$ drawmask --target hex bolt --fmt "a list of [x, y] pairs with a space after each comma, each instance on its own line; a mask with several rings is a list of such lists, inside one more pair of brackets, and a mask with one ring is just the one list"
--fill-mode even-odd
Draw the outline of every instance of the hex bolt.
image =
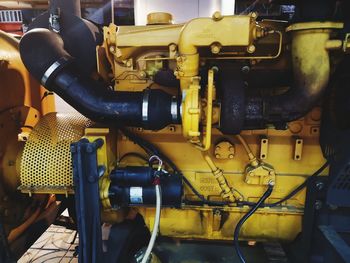
[[250, 45], [250, 47], [249, 45], [247, 49], [248, 53], [254, 53], [256, 48], [255, 47], [254, 45]]
[[169, 47], [169, 48], [171, 52], [175, 52], [177, 47], [176, 44], [171, 44]]
[[75, 153], [76, 151], [76, 146], [75, 145], [71, 145], [70, 148], [71, 153]]
[[142, 71], [141, 72], [140, 70], [139, 75], [141, 78], [145, 78], [147, 76], [146, 72]]
[[129, 59], [126, 63], [127, 68], [128, 67], [131, 67], [132, 65], [132, 61], [130, 60]]
[[219, 44], [215, 44], [211, 45], [211, 52], [214, 54], [218, 54], [220, 52], [221, 48]]
[[215, 11], [217, 12], [214, 12], [213, 17], [212, 15], [213, 20], [217, 21], [222, 19], [223, 18], [220, 12], [219, 11]]
[[321, 209], [323, 205], [322, 201], [318, 200], [317, 199], [314, 205], [316, 210], [320, 210]]
[[323, 189], [324, 187], [324, 183], [319, 181], [317, 182], [316, 183], [316, 187], [318, 191], [319, 189], [319, 191]]
[[94, 149], [93, 149], [92, 145], [87, 145], [86, 148], [86, 152], [88, 153], [92, 153]]
[[109, 47], [110, 52], [113, 53], [115, 52], [115, 45], [114, 47], [113, 45]]
[[214, 211], [214, 215], [219, 216], [221, 215], [221, 211], [217, 209], [215, 210]]
[[250, 69], [250, 67], [248, 66], [243, 66], [241, 70], [242, 72], [242, 73], [246, 74], [249, 73]]

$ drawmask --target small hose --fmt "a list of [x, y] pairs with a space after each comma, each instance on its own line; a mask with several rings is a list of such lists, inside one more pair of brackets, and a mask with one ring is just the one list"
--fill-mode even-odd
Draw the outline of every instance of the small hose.
[[257, 166], [259, 164], [256, 157], [255, 156], [252, 152], [249, 146], [246, 142], [244, 138], [239, 134], [237, 135], [236, 136], [236, 137], [240, 142], [244, 148], [247, 153], [249, 160], [252, 166]]
[[158, 232], [160, 220], [161, 206], [161, 188], [159, 184], [155, 185], [156, 195], [156, 213], [154, 225], [149, 243], [141, 263], [145, 263], [148, 262], [149, 257], [153, 249]]

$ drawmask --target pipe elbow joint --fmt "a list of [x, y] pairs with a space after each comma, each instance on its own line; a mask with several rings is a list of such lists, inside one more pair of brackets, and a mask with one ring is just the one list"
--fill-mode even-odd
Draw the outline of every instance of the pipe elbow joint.
[[57, 34], [47, 29], [42, 28], [38, 28], [30, 31], [23, 36], [20, 42], [19, 47], [21, 58], [24, 64], [30, 73], [39, 81], [46, 87], [50, 89], [47, 84], [47, 79], [52, 72], [57, 72], [58, 68], [64, 66], [73, 61], [73, 57], [64, 49], [64, 43], [61, 37]]

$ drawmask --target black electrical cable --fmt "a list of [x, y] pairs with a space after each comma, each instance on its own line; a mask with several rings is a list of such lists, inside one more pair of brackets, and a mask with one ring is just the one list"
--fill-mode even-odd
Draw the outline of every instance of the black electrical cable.
[[314, 177], [318, 176], [328, 167], [329, 163], [327, 160], [322, 166], [309, 177], [301, 184], [292, 191], [286, 196], [280, 200], [274, 203], [269, 204], [266, 206], [272, 207], [277, 206], [290, 199], [304, 188], [308, 185], [307, 184], [311, 177]]
[[253, 206], [249, 212], [243, 216], [236, 226], [234, 233], [234, 243], [236, 252], [241, 262], [244, 263], [246, 262], [243, 254], [239, 246], [239, 240], [238, 242], [239, 234], [240, 230], [242, 226], [250, 216], [254, 214], [256, 211], [264, 202], [271, 194], [273, 190], [273, 185], [269, 183], [268, 188], [263, 195], [255, 205], [256, 206]]
[[[119, 128], [124, 135], [144, 149], [146, 153], [158, 155], [164, 162], [168, 164], [175, 173], [181, 176], [184, 182], [197, 197], [205, 204], [209, 205], [218, 206], [227, 205], [229, 202], [211, 201], [206, 199], [199, 193], [182, 173], [174, 163], [155, 146], [135, 134], [124, 128]], [[300, 185], [293, 190], [286, 196], [280, 200], [274, 203], [264, 205], [268, 207], [273, 207], [277, 206], [291, 198], [299, 192], [306, 186], [309, 179], [311, 177], [319, 176], [329, 164], [328, 160], [316, 171], [309, 177]], [[243, 205], [254, 206], [257, 204], [253, 202], [243, 201], [238, 201], [237, 204], [242, 206]]]
[[188, 180], [187, 178], [183, 176], [182, 178], [184, 182], [198, 198], [205, 204], [210, 205], [214, 205], [218, 206], [227, 205], [228, 203], [229, 202], [212, 201], [205, 199], [204, 196], [199, 193]]
[[148, 164], [148, 159], [144, 156], [143, 155], [136, 152], [131, 152], [127, 153], [120, 157], [119, 161], [118, 162], [118, 163], [122, 162], [125, 158], [131, 157], [135, 157], [143, 161]]
[[[273, 203], [263, 205], [266, 207], [274, 207], [279, 205], [288, 200], [294, 196], [299, 192], [306, 187], [308, 182], [310, 179], [310, 178], [318, 176], [328, 167], [329, 163], [327, 160], [322, 166], [309, 177], [301, 184], [298, 186], [287, 195], [278, 201]], [[252, 206], [256, 205], [256, 203], [247, 201], [240, 201], [236, 203], [241, 206], [244, 206], [242, 205]]]
[[132, 141], [137, 144], [143, 149], [144, 149], [146, 153], [151, 154], [149, 153], [159, 156], [163, 161], [169, 165], [169, 166], [174, 172], [182, 177], [183, 181], [190, 189], [202, 202], [204, 204], [210, 205], [217, 206], [227, 205], [228, 203], [227, 202], [213, 201], [208, 200], [204, 198], [204, 196], [199, 193], [182, 173], [174, 163], [164, 154], [160, 151], [157, 147], [131, 132], [128, 130], [124, 128], [119, 128], [122, 133]]

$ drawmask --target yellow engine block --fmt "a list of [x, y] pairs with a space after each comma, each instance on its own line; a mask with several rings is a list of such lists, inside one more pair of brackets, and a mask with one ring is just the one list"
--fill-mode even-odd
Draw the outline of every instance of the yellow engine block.
[[[170, 14], [150, 14], [148, 26], [119, 26], [112, 24], [103, 28], [103, 41], [96, 46], [97, 72], [85, 83], [79, 82], [83, 75], [72, 75], [70, 65], [76, 63], [67, 52], [59, 51], [64, 55], [45, 71], [41, 81], [44, 86], [58, 93], [87, 117], [104, 98], [104, 94], [84, 109], [84, 99], [92, 94], [99, 94], [99, 87], [95, 87], [75, 100], [70, 92], [101, 80], [108, 84], [111, 100], [132, 94], [142, 94], [142, 101], [138, 98], [136, 107], [140, 114], [137, 125], [132, 122], [126, 131], [159, 148], [178, 168], [188, 182], [183, 184], [182, 202], [177, 208], [162, 208], [160, 230], [161, 235], [185, 239], [232, 240], [234, 228], [242, 217], [250, 209], [249, 204], [256, 203], [269, 186], [275, 186], [272, 194], [243, 227], [239, 237], [246, 240], [270, 240], [293, 241], [300, 232], [305, 202], [305, 189], [285, 200], [283, 199], [326, 163], [319, 144], [321, 114], [320, 97], [328, 83], [329, 77], [337, 61], [331, 52], [344, 48], [344, 43], [333, 37], [344, 24], [333, 22], [307, 22], [288, 25], [284, 21], [268, 20], [259, 20], [255, 12], [247, 15], [223, 16], [217, 11], [211, 18], [196, 18], [184, 24], [171, 24]], [[94, 124], [83, 118], [51, 113], [42, 117], [31, 133], [23, 152], [20, 170], [21, 185], [18, 189], [27, 194], [63, 194], [67, 197], [75, 192], [72, 175], [70, 144], [83, 138], [93, 141], [101, 138], [104, 146], [97, 150], [97, 164], [106, 168], [100, 173], [99, 185], [102, 222], [117, 223], [141, 213], [149, 229], [153, 229], [155, 208], [141, 205], [113, 206], [110, 199], [111, 171], [117, 167], [148, 166], [149, 155], [122, 130], [118, 130], [124, 121], [115, 120], [128, 105], [115, 110], [109, 101], [103, 105], [105, 111], [114, 110], [111, 114], [102, 117], [91, 114]], [[170, 106], [166, 110], [171, 113], [172, 121], [158, 130], [147, 130], [149, 107], [149, 92], [153, 90], [159, 90], [173, 97]], [[210, 205], [201, 203], [203, 199], [225, 205]], [[46, 31], [42, 31], [48, 38], [59, 38]], [[25, 49], [26, 42], [34, 33], [30, 33], [22, 41]], [[50, 41], [50, 45], [60, 45], [58, 40]], [[199, 192], [200, 197], [194, 193], [189, 184]], [[281, 200], [280, 205], [269, 206]], [[172, 170], [165, 164], [162, 169]], [[326, 168], [321, 175], [329, 174]]]

